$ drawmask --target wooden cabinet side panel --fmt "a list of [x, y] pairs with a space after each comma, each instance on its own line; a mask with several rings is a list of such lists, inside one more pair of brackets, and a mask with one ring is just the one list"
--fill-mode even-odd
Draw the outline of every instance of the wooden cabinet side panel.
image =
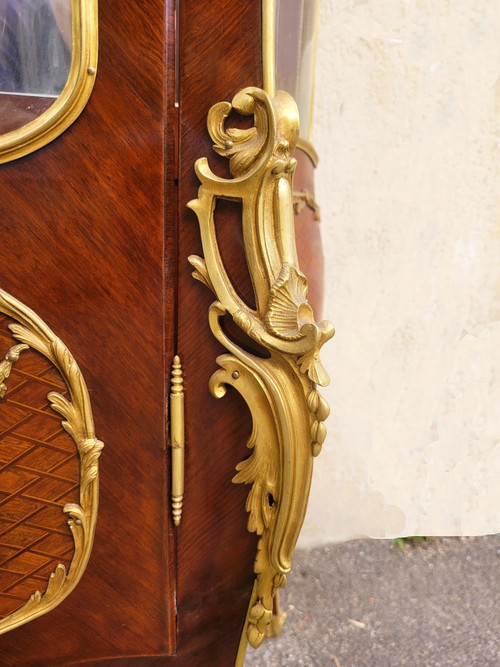
[[164, 239], [172, 247], [172, 229], [164, 229], [165, 189], [164, 161], [166, 114], [165, 85], [173, 86], [173, 61], [165, 67], [165, 13], [173, 14], [173, 3], [156, 0], [137, 0], [125, 3], [100, 2], [100, 38], [99, 67], [94, 92], [83, 114], [60, 138], [36, 153], [0, 167], [0, 286], [34, 309], [66, 344], [79, 364], [89, 389], [97, 432], [106, 445], [100, 463], [100, 505], [94, 547], [86, 573], [74, 592], [57, 609], [0, 638], [1, 665], [56, 665], [123, 655], [167, 654], [175, 651], [172, 547], [166, 539], [169, 527], [165, 471], [167, 458], [165, 436], [165, 368], [173, 353], [173, 290], [164, 291], [164, 279], [173, 284], [174, 263], [168, 263], [164, 277]]
[[[247, 406], [236, 392], [230, 390], [222, 400], [214, 399], [208, 391], [208, 379], [216, 369], [216, 357], [224, 351], [209, 330], [207, 315], [213, 296], [201, 283], [194, 282], [187, 259], [190, 254], [202, 254], [198, 223], [193, 212], [185, 207], [188, 201], [195, 198], [199, 184], [194, 172], [194, 163], [199, 157], [208, 156], [212, 167], [226, 170], [225, 161], [215, 154], [206, 127], [207, 114], [212, 105], [223, 100], [230, 100], [242, 87], [262, 85], [261, 32], [261, 0], [227, 0], [223, 3], [181, 3], [180, 122], [179, 263], [179, 352], [183, 357], [186, 399], [186, 484], [183, 521], [178, 531], [178, 560], [179, 662], [194, 667], [205, 665], [228, 667], [234, 663], [254, 578], [253, 567], [257, 540], [247, 529], [246, 497], [249, 489], [232, 483], [236, 464], [250, 454], [246, 444], [251, 432], [251, 420]], [[217, 214], [218, 236], [225, 258], [236, 252], [241, 256], [241, 226], [237, 207], [221, 206]], [[233, 262], [230, 270], [243, 295], [251, 292], [248, 273], [243, 262]]]
[[304, 151], [297, 149], [295, 153], [297, 164], [294, 179], [294, 194], [309, 195], [313, 198], [306, 204], [302, 203], [295, 208], [299, 210], [295, 217], [295, 227], [296, 239], [299, 261], [301, 269], [308, 278], [308, 300], [313, 308], [316, 318], [321, 319], [322, 313], [324, 289], [324, 261], [320, 229], [319, 211], [314, 211], [314, 167], [310, 158]]

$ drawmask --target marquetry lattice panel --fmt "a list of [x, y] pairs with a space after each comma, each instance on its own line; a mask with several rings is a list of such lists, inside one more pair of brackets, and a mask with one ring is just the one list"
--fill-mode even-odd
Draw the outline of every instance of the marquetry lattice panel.
[[[74, 442], [62, 427], [60, 416], [52, 410], [47, 399], [48, 392], [55, 391], [67, 396], [67, 389], [58, 372], [42, 355], [30, 349], [22, 352], [6, 381], [7, 391], [0, 403], [0, 618], [5, 617], [26, 603], [32, 594], [46, 589], [48, 579], [59, 562], [69, 567], [74, 551], [74, 544], [63, 509], [66, 504], [78, 502], [79, 476], [79, 458]], [[4, 356], [15, 342], [6, 326], [12, 321], [1, 315], [0, 320], [0, 360]]]

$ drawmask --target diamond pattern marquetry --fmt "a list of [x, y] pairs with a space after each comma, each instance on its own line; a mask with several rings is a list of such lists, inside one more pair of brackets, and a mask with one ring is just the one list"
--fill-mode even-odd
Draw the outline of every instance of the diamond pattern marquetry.
[[[46, 395], [53, 390], [67, 396], [67, 390], [58, 372], [43, 356], [30, 349], [22, 352], [19, 360], [13, 365], [10, 377], [6, 379], [7, 391], [4, 399], [0, 401], [0, 618], [5, 617], [25, 604], [35, 591], [45, 591], [50, 575], [60, 562], [68, 568], [74, 552], [74, 544], [63, 508], [69, 502], [78, 502], [79, 478], [79, 461], [75, 443], [62, 427], [60, 417], [51, 409]], [[0, 315], [0, 360], [4, 357], [12, 345], [16, 343], [7, 327], [11, 320]]]

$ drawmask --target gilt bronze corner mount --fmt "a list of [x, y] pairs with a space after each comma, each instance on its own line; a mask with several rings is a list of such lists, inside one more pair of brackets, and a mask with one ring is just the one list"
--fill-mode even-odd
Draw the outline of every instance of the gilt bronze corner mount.
[[[252, 452], [249, 458], [239, 464], [233, 481], [252, 485], [247, 500], [248, 528], [260, 536], [255, 564], [256, 579], [248, 612], [242, 642], [257, 647], [262, 643], [273, 614], [273, 602], [277, 589], [285, 584], [296, 542], [304, 519], [312, 473], [313, 459], [320, 451], [326, 435], [324, 423], [330, 409], [316, 387], [326, 385], [329, 379], [319, 357], [322, 345], [334, 335], [334, 328], [329, 321], [316, 322], [307, 298], [307, 279], [300, 270], [294, 233], [293, 178], [296, 162], [293, 156], [299, 133], [297, 105], [289, 94], [280, 90], [273, 96], [258, 88], [246, 88], [237, 94], [231, 103], [223, 102], [213, 106], [208, 115], [208, 130], [214, 142], [214, 150], [229, 160], [232, 179], [220, 178], [211, 171], [206, 158], [199, 159], [194, 167], [201, 183], [197, 199], [188, 203], [197, 215], [200, 227], [204, 257], [190, 256], [195, 277], [206, 285], [217, 298], [208, 311], [211, 331], [228, 352], [216, 359], [220, 367], [211, 378], [210, 391], [219, 398], [225, 394], [227, 385], [233, 386], [245, 399], [253, 418], [253, 430], [248, 446]], [[239, 296], [226, 271], [217, 243], [215, 205], [218, 198], [241, 201], [245, 253], [255, 295], [256, 309], [252, 308]], [[269, 351], [269, 358], [262, 358], [243, 349], [226, 334], [220, 322], [227, 313], [250, 338]], [[248, 129], [226, 128], [225, 121], [232, 110], [244, 115], [254, 115], [254, 126]]]

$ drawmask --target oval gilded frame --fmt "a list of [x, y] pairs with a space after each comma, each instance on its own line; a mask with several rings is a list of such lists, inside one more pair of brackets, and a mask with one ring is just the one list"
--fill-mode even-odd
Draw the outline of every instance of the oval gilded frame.
[[36, 591], [15, 611], [0, 619], [0, 635], [14, 629], [51, 611], [70, 595], [84, 574], [91, 554], [98, 512], [99, 490], [99, 468], [98, 461], [104, 444], [96, 438], [90, 395], [84, 378], [71, 352], [36, 313], [14, 297], [0, 289], [0, 313], [14, 320], [8, 327], [17, 344], [8, 351], [0, 371], [0, 380], [2, 384], [2, 399], [8, 389], [5, 383], [9, 377], [13, 363], [18, 362], [20, 353], [30, 348], [44, 357], [59, 373], [67, 389], [67, 396], [53, 390], [46, 396], [50, 406], [62, 419], [61, 426], [72, 438], [80, 459], [79, 488], [78, 502], [68, 503], [61, 509], [68, 517], [68, 523], [74, 542], [74, 553], [68, 569], [60, 562], [50, 575], [44, 592]]
[[72, 57], [70, 70], [66, 84], [60, 95], [49, 108], [38, 117], [20, 128], [0, 136], [0, 164], [11, 161], [29, 154], [46, 145], [57, 137], [75, 121], [83, 110], [93, 89], [97, 68], [98, 42], [98, 27], [97, 0], [71, 0], [72, 18]]

